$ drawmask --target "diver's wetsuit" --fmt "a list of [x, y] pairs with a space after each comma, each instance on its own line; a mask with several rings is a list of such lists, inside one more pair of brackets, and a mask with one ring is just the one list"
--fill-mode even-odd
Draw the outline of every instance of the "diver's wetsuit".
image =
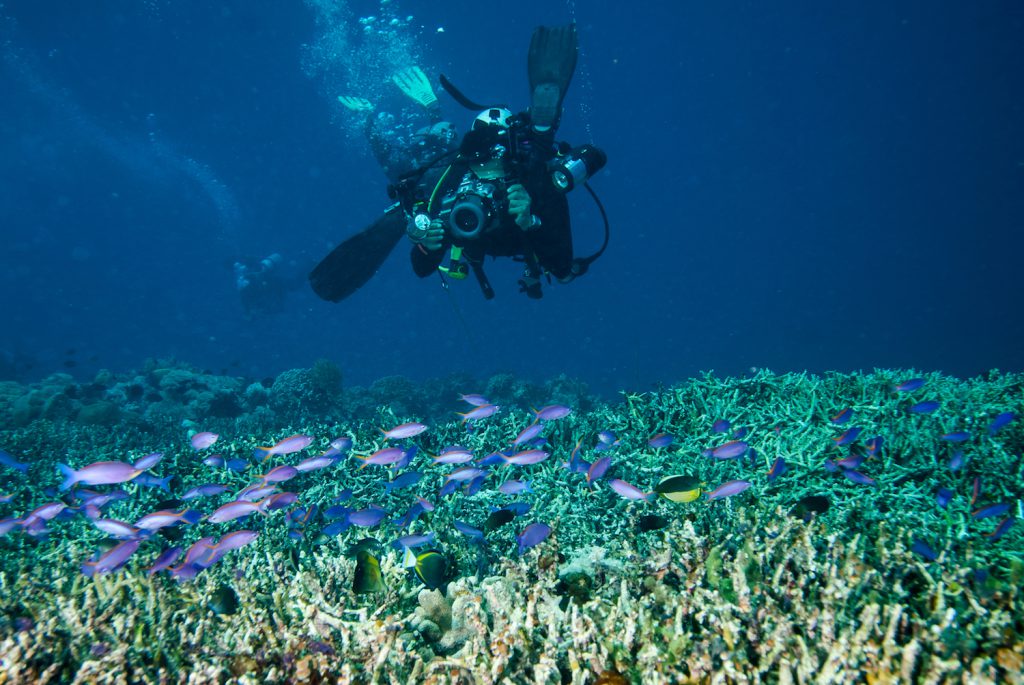
[[[481, 263], [485, 255], [496, 257], [518, 257], [535, 258], [540, 267], [560, 280], [568, 277], [572, 271], [573, 250], [568, 200], [552, 183], [542, 161], [530, 165], [523, 173], [523, 178], [509, 180], [501, 179], [495, 181], [494, 204], [496, 208], [496, 220], [473, 239], [455, 238], [447, 229], [441, 250], [427, 251], [417, 245], [412, 246], [411, 257], [413, 270], [420, 277], [427, 277], [436, 270], [453, 244], [463, 248], [463, 255], [472, 263]], [[531, 213], [541, 221], [540, 227], [527, 231], [522, 230], [508, 211], [507, 186], [516, 182], [521, 183], [531, 197]], [[437, 193], [438, 198], [454, 193], [463, 177], [469, 170], [468, 164], [460, 160], [453, 164]], [[431, 218], [437, 218], [438, 211], [435, 207], [431, 213]]]

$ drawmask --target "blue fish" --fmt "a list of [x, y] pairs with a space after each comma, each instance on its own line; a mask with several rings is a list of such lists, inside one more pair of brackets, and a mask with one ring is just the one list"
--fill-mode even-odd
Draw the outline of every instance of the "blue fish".
[[988, 433], [991, 435], [995, 435], [999, 430], [1015, 420], [1016, 416], [1013, 412], [1003, 412], [995, 417], [988, 427]]
[[913, 405], [908, 410], [909, 412], [923, 414], [929, 414], [937, 410], [942, 404], [938, 401], [930, 400], [932, 401], [923, 401]]
[[0, 450], [0, 464], [19, 471], [23, 473], [27, 473], [30, 464], [19, 462], [10, 454], [3, 450]]
[[954, 494], [950, 489], [942, 487], [936, 493], [936, 501], [939, 506], [945, 510], [951, 501]]
[[938, 555], [931, 546], [919, 538], [915, 538], [913, 543], [910, 549], [919, 555], [927, 561], [932, 562], [936, 560]]
[[365, 509], [353, 512], [348, 515], [348, 521], [352, 524], [357, 526], [370, 528], [375, 527], [381, 524], [387, 516], [387, 510], [376, 505], [371, 505]]
[[484, 535], [483, 531], [459, 520], [454, 520], [453, 525], [456, 529], [458, 531], [472, 540], [482, 542], [484, 539]]
[[951, 457], [948, 464], [949, 471], [956, 472], [963, 468], [966, 462], [963, 450], [957, 450]]
[[147, 473], [143, 473], [133, 479], [131, 481], [145, 487], [158, 488], [170, 492], [169, 483], [174, 478], [173, 474], [162, 479]]
[[892, 390], [895, 392], [912, 392], [922, 387], [926, 381], [922, 378], [913, 378], [892, 386]]
[[958, 431], [944, 434], [939, 438], [944, 441], [957, 443], [967, 441], [970, 437], [970, 433], [966, 431]]
[[402, 474], [393, 480], [384, 485], [385, 492], [390, 493], [395, 490], [399, 490], [416, 485], [422, 477], [423, 473], [416, 471], [410, 471]]
[[551, 534], [551, 528], [546, 524], [537, 522], [529, 524], [516, 538], [519, 556], [527, 550], [543, 542]]
[[351, 526], [347, 519], [343, 519], [331, 523], [324, 527], [321, 531], [322, 534], [326, 536], [336, 536], [347, 530]]
[[517, 516], [522, 516], [529, 512], [532, 505], [527, 502], [512, 502], [501, 508], [511, 511]]

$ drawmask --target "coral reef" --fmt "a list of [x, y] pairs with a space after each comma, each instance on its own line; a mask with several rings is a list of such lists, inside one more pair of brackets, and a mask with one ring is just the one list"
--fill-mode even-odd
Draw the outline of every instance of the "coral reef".
[[[253, 449], [304, 429], [316, 437], [311, 454], [339, 435], [350, 435], [363, 454], [381, 448], [380, 426], [426, 417], [404, 412], [418, 410], [444, 416], [416, 439], [423, 481], [412, 490], [383, 492], [391, 473], [346, 461], [327, 471], [302, 474], [294, 487], [303, 506], [374, 500], [399, 513], [416, 494], [438, 505], [424, 522], [453, 560], [450, 580], [437, 590], [425, 589], [388, 544], [379, 558], [384, 592], [354, 595], [352, 546], [366, 531], [327, 535], [316, 517], [302, 530], [290, 510], [252, 518], [260, 538], [188, 582], [143, 572], [159, 547], [171, 542], [161, 533], [145, 541], [147, 554], [116, 573], [85, 577], [79, 567], [105, 537], [81, 514], [55, 518], [45, 539], [14, 532], [0, 536], [0, 683], [574, 683], [887, 683], [924, 682], [1021, 683], [1024, 658], [1024, 525], [1012, 525], [998, 538], [995, 520], [975, 517], [978, 504], [1007, 502], [1011, 524], [1021, 510], [1024, 430], [1019, 419], [996, 431], [986, 430], [999, 412], [1024, 413], [1021, 376], [995, 373], [969, 382], [928, 373], [926, 390], [910, 398], [892, 388], [913, 373], [755, 375], [738, 379], [702, 378], [654, 393], [628, 393], [614, 406], [584, 397], [585, 387], [563, 379], [538, 388], [502, 377], [485, 386], [528, 401], [469, 428], [451, 417], [466, 379], [419, 385], [399, 378], [341, 392], [330, 371], [283, 374], [269, 383], [215, 377], [170, 362], [155, 362], [141, 374], [107, 375], [83, 385], [61, 376], [31, 387], [0, 384], [1, 447], [29, 464], [28, 472], [0, 469], [1, 519], [40, 505], [59, 481], [53, 464], [72, 455], [127, 459], [163, 449], [162, 469], [182, 481], [173, 493], [214, 478], [187, 441], [185, 429], [220, 431], [225, 456], [252, 458]], [[552, 458], [536, 466], [495, 468], [495, 480], [526, 476], [532, 484], [527, 518], [489, 533], [485, 547], [452, 530], [455, 518], [477, 526], [511, 498], [489, 485], [479, 492], [435, 497], [444, 475], [428, 458], [446, 444], [465, 444], [481, 455], [508, 445], [556, 390], [574, 412], [543, 430]], [[753, 483], [743, 494], [718, 501], [624, 500], [603, 482], [562, 467], [577, 446], [591, 460], [598, 430], [616, 432], [610, 473], [648, 492], [667, 474], [692, 473], [707, 487], [742, 477]], [[130, 485], [131, 497], [114, 505], [117, 518], [128, 520], [153, 510], [169, 493]], [[884, 435], [884, 449], [867, 449], [864, 440], [839, 445], [847, 428], [834, 419], [849, 407], [865, 435]], [[550, 522], [552, 536], [519, 554], [513, 537], [527, 520]], [[857, 483], [826, 467], [828, 461], [853, 453], [874, 484]], [[752, 449], [739, 459], [717, 459], [706, 449], [740, 432]], [[104, 401], [118, 407], [117, 427], [80, 420], [81, 409]], [[827, 497], [828, 510], [792, 512], [807, 494]], [[194, 538], [228, 532], [205, 522], [178, 534]], [[664, 516], [666, 527], [646, 531], [636, 525], [642, 515]], [[215, 475], [237, 490], [249, 481], [246, 476], [222, 470]], [[909, 411], [922, 398], [942, 402], [935, 415]], [[10, 422], [19, 404], [38, 409], [26, 423]], [[768, 469], [780, 455], [790, 467], [773, 479]], [[216, 415], [205, 396], [233, 398]], [[671, 445], [652, 448], [651, 435], [671, 433]], [[935, 503], [940, 486], [954, 493], [946, 507]], [[727, 436], [713, 431], [720, 418], [732, 422]], [[922, 538], [934, 547], [934, 557], [920, 553]], [[394, 537], [394, 528], [375, 533], [386, 543]], [[947, 439], [959, 431], [970, 432], [960, 443]], [[323, 416], [308, 406], [325, 401]], [[963, 465], [948, 464], [962, 450]]]

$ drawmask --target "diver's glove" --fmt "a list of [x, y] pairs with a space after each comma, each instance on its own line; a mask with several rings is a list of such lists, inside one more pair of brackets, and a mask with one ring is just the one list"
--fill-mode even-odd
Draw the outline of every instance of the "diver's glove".
[[513, 216], [517, 225], [524, 231], [532, 230], [538, 228], [541, 224], [540, 220], [531, 214], [530, 210], [531, 206], [531, 199], [525, 188], [520, 184], [514, 184], [509, 186], [507, 195], [508, 199], [508, 208], [509, 214]]
[[431, 219], [425, 214], [417, 214], [407, 225], [407, 234], [412, 242], [420, 246], [425, 250], [431, 252], [439, 250], [442, 246], [444, 235], [444, 222], [440, 219]]
[[405, 95], [425, 108], [431, 108], [438, 105], [438, 100], [432, 88], [429, 80], [419, 67], [414, 66], [398, 72], [392, 75], [392, 80], [395, 84]]
[[370, 112], [374, 110], [373, 104], [368, 100], [359, 97], [343, 95], [337, 97], [338, 101], [349, 110], [355, 112]]

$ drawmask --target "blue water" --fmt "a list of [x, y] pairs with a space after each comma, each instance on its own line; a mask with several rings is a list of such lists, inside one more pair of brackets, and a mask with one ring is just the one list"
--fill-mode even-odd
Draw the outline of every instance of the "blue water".
[[[630, 3], [298, 2], [235, 0], [214, 3], [24, 0], [0, 5], [0, 317], [0, 377], [29, 380], [60, 369], [88, 379], [97, 369], [129, 370], [148, 357], [172, 356], [207, 368], [262, 377], [328, 357], [342, 367], [348, 384], [396, 373], [422, 379], [462, 370], [481, 376], [507, 369], [538, 380], [566, 372], [605, 392], [678, 380], [707, 369], [734, 375], [755, 366], [775, 371], [917, 367], [959, 375], [1024, 368], [1024, 289], [1018, 273], [1024, 222], [1024, 8], [1017, 2], [868, 4]], [[437, 278], [414, 278], [403, 242], [368, 286], [340, 305], [321, 302], [302, 282], [303, 274], [340, 241], [373, 220], [388, 203], [385, 180], [354, 122], [334, 101], [343, 92], [384, 100], [394, 95], [385, 75], [413, 61], [435, 80], [442, 71], [474, 99], [527, 107], [526, 51], [533, 26], [578, 21], [582, 53], [559, 136], [573, 143], [593, 142], [607, 150], [610, 164], [593, 182], [612, 219], [612, 243], [588, 275], [533, 302], [517, 292], [518, 267], [505, 261], [487, 265], [498, 298], [486, 303], [471, 279], [444, 291]], [[276, 315], [245, 317], [230, 268], [234, 260], [279, 252], [299, 284]], [[578, 191], [571, 199], [577, 254], [588, 254], [601, 243], [601, 221], [590, 199]], [[442, 94], [443, 110], [465, 130], [473, 115]], [[381, 17], [398, 21], [374, 39]], [[377, 16], [367, 35], [358, 20]]]

